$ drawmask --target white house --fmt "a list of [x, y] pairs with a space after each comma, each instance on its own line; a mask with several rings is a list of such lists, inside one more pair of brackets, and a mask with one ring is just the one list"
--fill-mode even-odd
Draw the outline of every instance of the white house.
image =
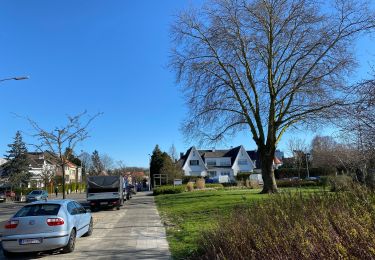
[[245, 172], [252, 172], [255, 167], [255, 165], [242, 145], [237, 147], [226, 150], [218, 150], [214, 149], [210, 150], [197, 150], [194, 146], [187, 150], [186, 154], [181, 154], [181, 158], [178, 162], [183, 171], [185, 176], [200, 176], [204, 177], [207, 176], [211, 178], [221, 178], [218, 176], [228, 176], [228, 180], [234, 180], [238, 173]]
[[[29, 171], [31, 175], [29, 186], [34, 185], [39, 188], [45, 187], [45, 179], [50, 180], [47, 182], [51, 182], [55, 176], [62, 176], [62, 171], [61, 166], [58, 165], [58, 161], [55, 155], [49, 152], [36, 152], [32, 153], [28, 153], [28, 158], [30, 162], [30, 166]], [[82, 182], [82, 172], [80, 167], [74, 164], [67, 160], [65, 167], [65, 183], [76, 182]]]

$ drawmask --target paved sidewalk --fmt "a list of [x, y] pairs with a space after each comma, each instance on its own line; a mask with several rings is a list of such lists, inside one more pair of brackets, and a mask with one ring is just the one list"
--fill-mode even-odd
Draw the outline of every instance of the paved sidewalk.
[[138, 192], [131, 200], [126, 202], [124, 207], [118, 211], [100, 211], [95, 213], [96, 223], [94, 226], [94, 231], [92, 236], [85, 238], [81, 238], [77, 240], [75, 252], [69, 254], [46, 255], [43, 259], [81, 259], [85, 258], [96, 259], [158, 259], [163, 260], [171, 259], [164, 226], [161, 222], [153, 197], [150, 192]]

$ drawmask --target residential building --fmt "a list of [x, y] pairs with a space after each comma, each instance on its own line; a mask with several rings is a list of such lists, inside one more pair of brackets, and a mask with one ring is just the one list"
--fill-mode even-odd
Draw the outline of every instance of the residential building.
[[[27, 154], [30, 163], [29, 166], [29, 171], [31, 174], [31, 176], [27, 186], [32, 187], [42, 188], [49, 184], [54, 180], [56, 176], [62, 176], [62, 170], [58, 159], [56, 155], [50, 152], [46, 151], [44, 152], [31, 152]], [[78, 166], [68, 161], [67, 160], [65, 167], [65, 183], [76, 182], [82, 182], [82, 169]], [[7, 181], [7, 176], [2, 176], [2, 167], [0, 167], [0, 177], [3, 177], [3, 182]]]
[[[250, 150], [252, 151], [247, 151], [247, 152], [249, 156], [254, 162], [256, 167], [255, 170], [256, 172], [260, 172], [261, 174], [260, 168], [261, 170], [261, 165], [260, 156], [259, 152], [256, 150]], [[284, 152], [279, 151], [281, 150], [276, 150], [275, 153], [273, 164], [274, 169], [278, 169], [283, 163], [282, 159], [284, 158]]]
[[197, 150], [194, 146], [188, 149], [186, 153], [182, 154], [178, 164], [182, 169], [185, 176], [198, 176], [214, 178], [221, 176], [227, 176], [230, 181], [234, 180], [238, 173], [245, 172], [252, 172], [255, 167], [255, 165], [242, 145], [237, 147], [225, 150], [218, 150], [214, 149], [210, 150]]

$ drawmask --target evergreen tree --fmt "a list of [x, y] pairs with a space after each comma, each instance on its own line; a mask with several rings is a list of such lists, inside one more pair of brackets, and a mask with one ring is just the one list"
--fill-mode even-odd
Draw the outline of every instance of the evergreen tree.
[[163, 154], [160, 149], [158, 145], [156, 145], [153, 151], [151, 158], [150, 167], [151, 185], [154, 186], [154, 176], [161, 173], [161, 169], [163, 166]]
[[91, 157], [92, 163], [92, 168], [91, 174], [95, 175], [99, 175], [104, 171], [104, 167], [102, 162], [101, 161], [99, 154], [97, 150], [95, 150], [92, 155]]
[[29, 165], [30, 163], [27, 154], [27, 150], [26, 145], [23, 141], [20, 131], [17, 131], [13, 143], [8, 145], [9, 149], [8, 154], [4, 156], [8, 159], [8, 163], [6, 164], [4, 169], [5, 173], [8, 177], [9, 184], [13, 187], [22, 187], [23, 184], [27, 184], [29, 180], [31, 175], [29, 171]]
[[176, 161], [175, 159], [165, 152], [163, 152], [162, 156], [163, 160], [163, 164], [161, 170], [160, 168], [160, 173], [163, 174], [165, 174], [167, 177], [167, 182], [162, 182], [162, 184], [173, 184], [174, 179], [178, 179], [182, 178], [182, 172], [181, 168], [177, 166]]

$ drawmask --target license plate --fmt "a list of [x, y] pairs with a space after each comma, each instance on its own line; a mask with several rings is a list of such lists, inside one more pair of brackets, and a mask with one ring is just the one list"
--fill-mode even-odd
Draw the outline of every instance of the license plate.
[[42, 238], [35, 238], [31, 239], [21, 239], [19, 242], [20, 245], [33, 244], [38, 244], [42, 243]]
[[100, 205], [108, 205], [108, 202], [100, 202]]

